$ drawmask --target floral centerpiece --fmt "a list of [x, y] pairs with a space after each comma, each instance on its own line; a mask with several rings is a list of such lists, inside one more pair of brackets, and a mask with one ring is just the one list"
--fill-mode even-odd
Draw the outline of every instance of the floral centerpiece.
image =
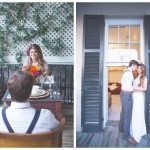
[[35, 80], [33, 81], [35, 85], [36, 81], [36, 77], [37, 78], [42, 75], [44, 76], [45, 75], [45, 71], [44, 73], [42, 69], [40, 66], [36, 66], [32, 65], [33, 66], [26, 66], [26, 65], [22, 67], [22, 70], [27, 71], [28, 71], [33, 78]]
[[23, 68], [22, 69], [29, 72], [31, 76], [35, 77], [36, 78], [41, 75], [43, 74], [41, 67], [37, 66], [33, 66], [33, 65], [29, 67], [27, 66], [23, 66]]

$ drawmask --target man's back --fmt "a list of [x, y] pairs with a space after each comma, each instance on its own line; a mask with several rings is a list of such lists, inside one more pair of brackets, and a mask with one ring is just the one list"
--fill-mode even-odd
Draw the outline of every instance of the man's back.
[[[34, 117], [36, 110], [30, 106], [30, 103], [26, 102], [27, 103], [22, 103], [12, 102], [10, 107], [6, 109], [6, 114], [8, 121], [15, 133], [26, 133]], [[46, 109], [41, 109], [40, 115], [36, 124], [34, 128], [32, 133], [37, 133], [49, 131], [54, 129], [59, 126], [59, 122], [55, 117], [52, 112]], [[4, 108], [0, 108], [0, 131], [7, 132], [8, 132], [8, 130], [3, 120], [2, 115], [2, 109]]]

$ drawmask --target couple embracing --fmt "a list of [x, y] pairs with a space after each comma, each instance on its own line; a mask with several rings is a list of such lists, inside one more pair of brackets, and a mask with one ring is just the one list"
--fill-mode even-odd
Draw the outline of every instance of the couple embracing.
[[[122, 108], [120, 116], [119, 131], [122, 132], [123, 132], [123, 138], [129, 142], [131, 144], [135, 144], [139, 143], [142, 137], [142, 136], [146, 134], [145, 115], [144, 106], [145, 96], [145, 92], [147, 89], [147, 79], [145, 75], [145, 65], [143, 64], [138, 64], [138, 62], [134, 60], [131, 60], [128, 67], [123, 74], [121, 80], [122, 87], [120, 97], [121, 95]], [[134, 79], [133, 72], [137, 71], [137, 75]]]

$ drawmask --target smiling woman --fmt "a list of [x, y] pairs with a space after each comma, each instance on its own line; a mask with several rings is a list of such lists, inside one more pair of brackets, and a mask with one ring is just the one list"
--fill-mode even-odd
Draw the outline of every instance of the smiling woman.
[[27, 68], [29, 69], [31, 75], [35, 77], [37, 77], [42, 74], [45, 75], [49, 75], [50, 71], [47, 63], [43, 58], [42, 50], [41, 49], [39, 45], [35, 44], [31, 44], [28, 50], [28, 54], [29, 56], [28, 60], [23, 66], [23, 70]]

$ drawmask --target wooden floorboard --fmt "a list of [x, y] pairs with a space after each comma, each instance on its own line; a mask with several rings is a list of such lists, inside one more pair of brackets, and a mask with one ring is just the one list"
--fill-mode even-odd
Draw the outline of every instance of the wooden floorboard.
[[73, 137], [74, 139], [73, 120], [73, 104], [62, 104], [62, 112], [65, 117], [66, 121], [63, 132], [63, 136], [62, 147], [65, 148], [65, 147], [67, 148], [71, 147], [70, 148], [74, 147], [74, 143], [73, 145], [74, 142]]
[[77, 132], [76, 135], [76, 146], [77, 148], [82, 147], [97, 147], [106, 148], [106, 147], [113, 148], [117, 148], [115, 147], [122, 148], [135, 148], [150, 147], [150, 134], [143, 136], [139, 144], [133, 145], [134, 144], [130, 144], [122, 138], [122, 133], [118, 132], [119, 119], [120, 111], [120, 96], [118, 95], [112, 95], [112, 104], [110, 108], [109, 109], [109, 119], [104, 130], [101, 132], [93, 133], [89, 133]]
[[99, 147], [103, 148], [108, 147], [112, 148], [119, 147], [126, 148], [128, 147], [133, 148], [140, 147], [138, 148], [146, 147], [150, 147], [150, 134], [146, 135], [143, 136], [139, 144], [130, 144], [122, 138], [122, 133], [118, 132], [118, 126], [108, 126], [100, 133], [89, 133], [77, 132], [76, 135], [76, 146], [77, 148], [82, 147]]

